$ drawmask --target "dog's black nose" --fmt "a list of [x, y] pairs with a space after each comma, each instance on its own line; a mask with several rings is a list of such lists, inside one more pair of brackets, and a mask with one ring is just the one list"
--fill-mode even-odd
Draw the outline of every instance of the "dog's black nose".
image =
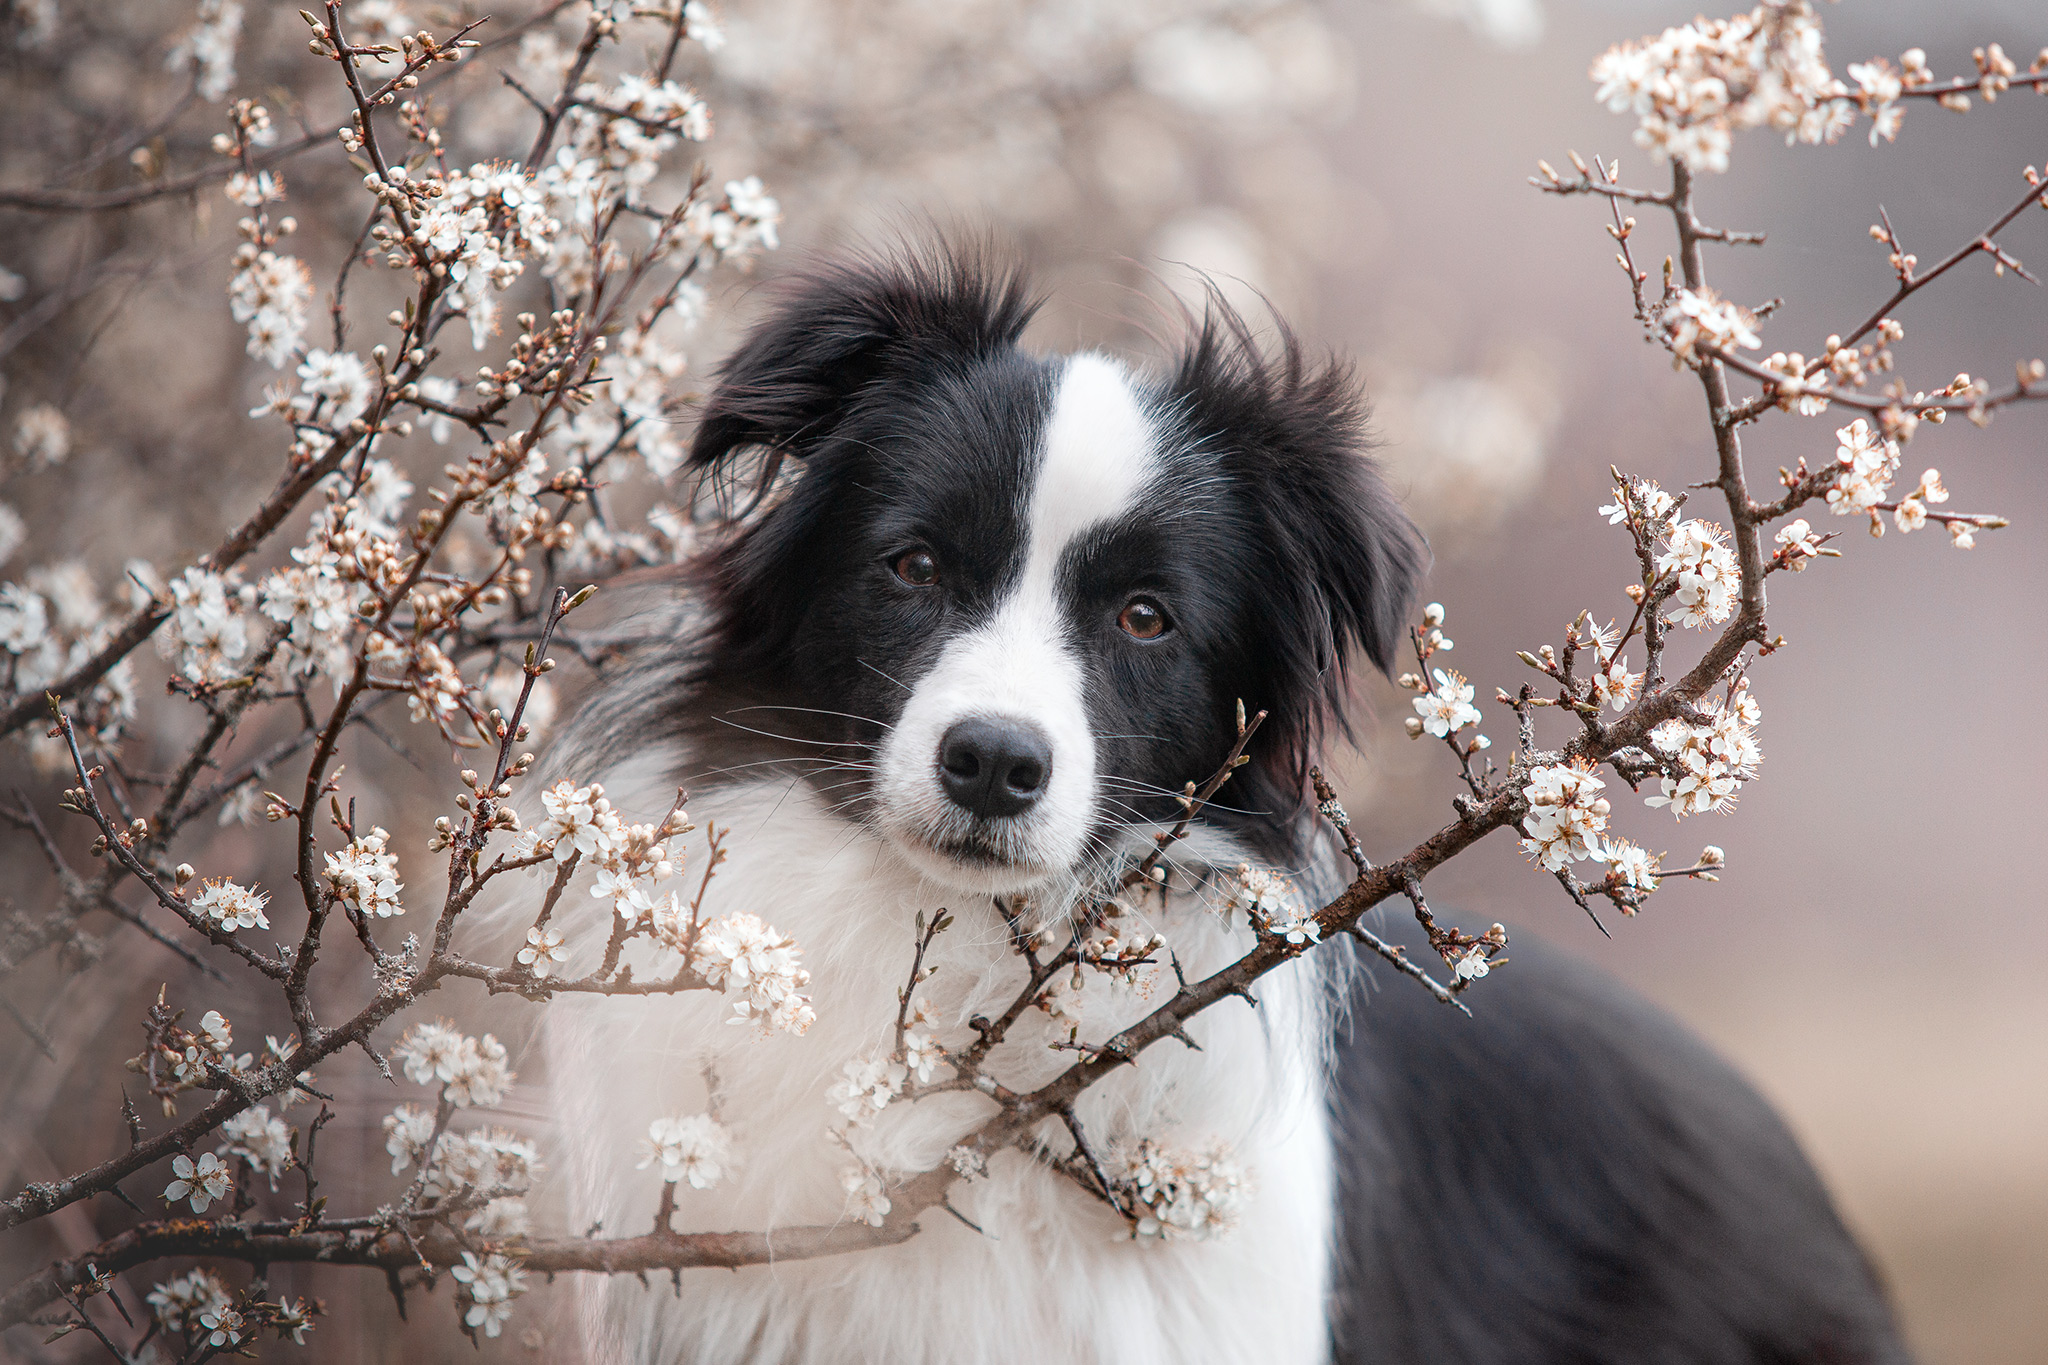
[[1049, 741], [1035, 726], [1017, 720], [976, 717], [957, 722], [944, 733], [938, 750], [939, 781], [952, 801], [974, 815], [987, 819], [1015, 815], [1029, 809], [1043, 793], [1051, 775], [1052, 755]]

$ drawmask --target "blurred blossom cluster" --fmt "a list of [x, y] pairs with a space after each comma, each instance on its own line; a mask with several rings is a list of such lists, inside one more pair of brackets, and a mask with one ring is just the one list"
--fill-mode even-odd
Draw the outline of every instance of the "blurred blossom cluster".
[[1564, 409], [1554, 368], [1537, 350], [1519, 350], [1495, 356], [1474, 370], [1458, 373], [1432, 372], [1385, 353], [1369, 354], [1363, 366], [1374, 402], [1372, 415], [1380, 463], [1439, 557], [1457, 555], [1471, 548], [1537, 490], [1549, 466], [1549, 450]]
[[[263, 652], [273, 621], [289, 630], [274, 652], [311, 674], [335, 676], [365, 600], [401, 569], [400, 536], [470, 389], [492, 398], [532, 385], [522, 359], [473, 381], [442, 364], [410, 380], [423, 403], [404, 430], [381, 433], [366, 475], [331, 487], [291, 562], [269, 570], [177, 564], [247, 510], [211, 491], [265, 475], [279, 429], [240, 418], [242, 408], [284, 426], [297, 459], [318, 459], [369, 406], [378, 382], [363, 322], [398, 300], [385, 272], [419, 262], [445, 277], [481, 360], [516, 331], [505, 299], [570, 301], [645, 243], [664, 265], [698, 252], [744, 272], [781, 244], [786, 217], [806, 244], [890, 234], [926, 215], [948, 226], [995, 225], [1050, 274], [1107, 275], [1158, 298], [1194, 298], [1204, 270], [1241, 303], [1263, 290], [1298, 317], [1312, 306], [1311, 274], [1349, 244], [1347, 207], [1320, 135], [1347, 110], [1356, 62], [1327, 14], [1309, 0], [1065, 0], [1029, 7], [974, 0], [938, 12], [909, 0], [507, 5], [476, 30], [483, 52], [431, 78], [405, 114], [421, 157], [356, 182], [322, 136], [345, 110], [292, 12], [222, 0], [155, 5], [17, 3], [0, 13], [0, 36], [18, 64], [16, 110], [0, 140], [0, 184], [116, 198], [208, 169], [208, 152], [233, 164], [226, 180], [108, 215], [83, 260], [40, 213], [0, 215], [0, 322], [27, 314], [28, 328], [0, 328], [0, 565], [0, 634], [16, 695], [44, 686], [95, 652], [142, 593], [171, 592], [179, 615], [159, 647], [183, 676], [217, 682]], [[696, 543], [685, 490], [674, 487], [688, 400], [731, 329], [710, 274], [686, 271], [662, 306], [609, 337], [598, 402], [569, 411], [487, 504], [491, 522], [584, 574], [671, 561]], [[1488, 524], [1534, 485], [1553, 418], [1540, 377], [1512, 367], [1475, 375], [1389, 374], [1380, 386], [1396, 464], [1432, 530]], [[410, 690], [414, 716], [445, 728], [461, 709], [446, 654], [383, 637], [377, 661]], [[444, 8], [399, 0], [355, 0], [342, 8], [351, 40], [391, 49], [364, 70], [389, 71]], [[110, 741], [156, 704], [156, 686], [125, 663], [89, 693], [89, 717]], [[1420, 4], [1513, 44], [1541, 29], [1533, 3]], [[592, 14], [639, 32], [680, 14], [684, 45], [664, 73], [649, 72], [650, 38], [580, 48]], [[536, 499], [604, 459], [612, 505], [589, 517], [536, 516]], [[576, 97], [535, 175], [507, 160], [566, 81]], [[347, 281], [364, 321], [342, 323], [329, 262], [362, 253]], [[708, 181], [671, 228], [649, 206], [683, 197], [702, 166]], [[458, 563], [491, 553], [466, 524], [448, 538]], [[518, 594], [527, 566], [513, 563], [486, 592]], [[353, 204], [367, 189], [386, 211], [364, 227]], [[118, 145], [93, 141], [101, 128], [149, 129]], [[173, 331], [192, 342], [164, 355], [145, 339]], [[161, 472], [177, 492], [128, 492]], [[253, 365], [216, 343], [233, 328]]]

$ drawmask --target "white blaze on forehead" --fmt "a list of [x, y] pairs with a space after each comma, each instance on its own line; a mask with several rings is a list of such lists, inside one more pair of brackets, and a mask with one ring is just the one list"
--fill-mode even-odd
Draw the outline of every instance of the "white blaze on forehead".
[[[920, 680], [879, 756], [877, 793], [882, 825], [927, 876], [1008, 892], [1071, 870], [1084, 853], [1097, 808], [1095, 742], [1086, 705], [1087, 669], [1075, 653], [1057, 586], [1058, 563], [1068, 547], [1129, 509], [1158, 472], [1157, 442], [1150, 419], [1126, 370], [1105, 356], [1086, 354], [1069, 359], [1059, 374], [1038, 460], [1020, 509], [1026, 532], [1021, 570], [989, 619], [945, 644], [933, 668]], [[944, 795], [935, 764], [941, 738], [951, 725], [972, 715], [1015, 720], [1040, 731], [1053, 751], [1049, 779], [1036, 805], [1002, 821], [999, 841], [1008, 868], [963, 870], [928, 848], [965, 833], [970, 822]]]
[[1157, 466], [1153, 428], [1125, 369], [1108, 357], [1090, 353], [1071, 357], [1060, 376], [1044, 441], [1042, 462], [1028, 498], [1029, 572], [1039, 569], [1044, 556], [1056, 558], [1063, 548], [1091, 527], [1113, 517], [1133, 503]]

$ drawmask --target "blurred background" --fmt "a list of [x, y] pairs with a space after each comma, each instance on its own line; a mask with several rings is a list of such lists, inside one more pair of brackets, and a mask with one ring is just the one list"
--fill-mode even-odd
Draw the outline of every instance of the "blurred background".
[[[1031, 338], [1047, 350], [1096, 345], [1146, 357], [1203, 270], [1243, 303], [1263, 296], [1309, 340], [1357, 356], [1373, 390], [1384, 461], [1437, 551], [1429, 591], [1482, 698], [1524, 680], [1512, 651], [1555, 640], [1580, 609], [1623, 615], [1627, 543], [1598, 516], [1610, 463], [1675, 485], [1712, 469], [1699, 385], [1639, 338], [1598, 203], [1541, 196], [1525, 183], [1538, 157], [1619, 156], [1625, 183], [1659, 183], [1625, 120], [1595, 106], [1585, 68], [1609, 44], [1692, 18], [1695, 4], [1572, 0], [1059, 0], [1027, 6], [966, 0], [727, 0], [725, 50], [687, 70], [718, 122], [702, 153], [717, 180], [759, 173], [782, 202], [784, 249], [717, 293], [674, 392], [677, 422], [766, 279], [812, 252], [935, 223], [991, 231], [1037, 263], [1054, 296]], [[1432, 896], [1468, 928], [1499, 920], [1603, 964], [1704, 1032], [1782, 1108], [1890, 1282], [1912, 1341], [1929, 1362], [2036, 1362], [2048, 1354], [2048, 994], [2031, 979], [2045, 907], [2031, 842], [2048, 808], [2031, 773], [2047, 768], [2048, 410], [2019, 408], [1990, 427], [1922, 427], [1905, 463], [1941, 467], [1957, 510], [2005, 513], [2016, 525], [1959, 554], [1938, 531], [1873, 541], [1845, 519], [1842, 559], [1773, 579], [1773, 622], [1790, 646], [1754, 671], [1766, 764], [1733, 816], [1667, 820], [1619, 801], [1621, 830], [1682, 862], [1711, 841], [1730, 859], [1719, 885], [1671, 884], [1607, 940], [1501, 836], [1435, 875]], [[243, 515], [278, 467], [274, 433], [245, 418], [270, 373], [247, 362], [223, 301], [235, 210], [212, 188], [117, 214], [50, 214], [0, 202], [0, 495], [23, 523], [0, 573], [56, 598], [59, 569], [111, 596], [131, 555], [175, 570]], [[1787, 148], [1763, 132], [1738, 137], [1732, 173], [1703, 178], [1703, 216], [1771, 236], [1767, 247], [1716, 250], [1709, 270], [1724, 294], [1786, 302], [1762, 329], [1767, 347], [1813, 352], [1890, 292], [1885, 256], [1866, 236], [1880, 204], [1924, 263], [1965, 242], [2018, 194], [2021, 167], [2048, 159], [2048, 101], [2017, 91], [1964, 117], [1914, 103], [1895, 144]], [[0, 0], [0, 185], [99, 192], [202, 166], [219, 113], [166, 58], [193, 19], [190, 4]], [[103, 918], [34, 960], [5, 960], [0, 989], [41, 1040], [0, 1019], [0, 1185], [51, 1176], [112, 1141], [114, 1070], [159, 982], [220, 1002], [249, 1042], [269, 1005], [238, 1004], [141, 936]], [[2002, 382], [2014, 360], [2048, 350], [2048, 293], [1973, 263], [1902, 309], [1901, 369], [1921, 388], [1964, 370]], [[1940, 77], [1970, 72], [1970, 47], [1995, 39], [2024, 63], [2048, 38], [2039, 6], [1998, 0], [1873, 4], [1823, 6], [1833, 67], [1922, 45]], [[444, 92], [457, 159], [522, 152], [532, 122], [496, 69], [551, 89], [583, 8], [502, 4], [492, 22], [520, 36], [480, 55]], [[1447, 757], [1402, 735], [1406, 695], [1370, 682], [1371, 738], [1337, 766], [1371, 853], [1395, 852], [1450, 819]], [[328, 128], [341, 110], [289, 6], [248, 6], [233, 91]], [[361, 223], [351, 172], [325, 150], [286, 165], [302, 254], [324, 290]], [[447, 751], [418, 733], [347, 756], [408, 817], [446, 801]], [[120, 1209], [76, 1206], [0, 1247], [7, 1277], [124, 1225]], [[1753, 475], [1831, 455], [1839, 415], [1769, 420], [1746, 435]], [[316, 1333], [321, 1359], [421, 1359], [392, 1341], [382, 1300]], [[193, 726], [144, 660], [136, 744], [168, 754]], [[27, 836], [0, 831], [0, 895], [32, 911], [49, 878]], [[463, 17], [459, 6], [365, 0], [348, 8], [399, 31]], [[268, 866], [261, 830], [226, 826], [202, 852], [214, 866]], [[4, 755], [9, 778], [47, 812], [61, 783], [18, 741]], [[2029, 265], [2048, 266], [2048, 215], [2031, 214], [2002, 239]], [[1667, 240], [1645, 212], [1636, 258], [1654, 277]], [[337, 1091], [387, 1105], [380, 1082], [334, 1068]], [[0, 1344], [27, 1359], [77, 1358], [16, 1332]], [[347, 1141], [374, 1173], [383, 1143], [373, 1121]], [[423, 440], [409, 456], [427, 474], [441, 462]]]

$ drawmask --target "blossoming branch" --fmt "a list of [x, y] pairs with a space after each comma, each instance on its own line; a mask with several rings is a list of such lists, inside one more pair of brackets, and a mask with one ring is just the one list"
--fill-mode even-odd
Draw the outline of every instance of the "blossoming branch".
[[[1002, 907], [1023, 986], [950, 1038], [921, 990], [950, 914], [917, 917], [888, 1042], [841, 1064], [818, 1109], [844, 1159], [845, 1218], [828, 1226], [685, 1235], [671, 1230], [678, 1203], [725, 1181], [747, 1152], [715, 1112], [650, 1114], [644, 1140], [616, 1157], [645, 1180], [652, 1231], [543, 1236], [527, 1203], [548, 1167], [538, 1143], [476, 1115], [501, 1105], [515, 1076], [501, 1041], [422, 1007], [456, 981], [527, 1001], [717, 992], [731, 1023], [764, 1035], [804, 1032], [817, 1017], [801, 946], [773, 927], [774, 911], [703, 913], [729, 833], [690, 825], [681, 792], [666, 810], [622, 811], [600, 784], [569, 778], [533, 794], [541, 820], [524, 828], [512, 805], [534, 762], [524, 746], [551, 710], [555, 651], [603, 652], [576, 630], [588, 584], [639, 564], [673, 561], [726, 527], [663, 501], [636, 521], [611, 502], [614, 476], [664, 481], [681, 461], [666, 403], [687, 362], [671, 341], [708, 309], [704, 279], [776, 247], [779, 206], [757, 179], [667, 174], [667, 157], [710, 136], [713, 110], [675, 75], [681, 51], [715, 52], [723, 37], [701, 2], [604, 0], [545, 85], [506, 77], [534, 126], [521, 154], [452, 165], [431, 82], [493, 41], [481, 23], [435, 36], [382, 0], [305, 12], [309, 55], [348, 98], [344, 125], [285, 141], [269, 108], [229, 95], [242, 6], [207, 0], [173, 56], [227, 115], [206, 175], [243, 214], [224, 301], [252, 360], [278, 377], [250, 420], [275, 424], [279, 480], [229, 538], [171, 574], [138, 562], [110, 592], [68, 573], [0, 585], [1, 730], [51, 719], [67, 817], [88, 822], [99, 869], [75, 867], [32, 802], [8, 814], [37, 841], [63, 892], [6, 963], [9, 971], [96, 909], [123, 915], [218, 978], [221, 961], [276, 999], [292, 1030], [238, 1053], [233, 1020], [204, 1000], [157, 1000], [130, 1068], [168, 1127], [126, 1110], [126, 1150], [6, 1200], [9, 1227], [106, 1193], [136, 1205], [138, 1222], [0, 1295], [0, 1322], [93, 1333], [122, 1359], [120, 1277], [174, 1256], [203, 1264], [151, 1284], [143, 1334], [175, 1338], [189, 1358], [245, 1346], [259, 1331], [303, 1341], [317, 1305], [270, 1292], [261, 1267], [294, 1262], [382, 1268], [395, 1284], [449, 1281], [463, 1330], [495, 1338], [538, 1276], [745, 1265], [898, 1243], [1000, 1152], [1021, 1149], [1115, 1211], [1136, 1238], [1227, 1237], [1255, 1177], [1225, 1146], [1101, 1141], [1076, 1117], [1076, 1098], [1212, 1008], [1245, 1008], [1263, 974], [1345, 937], [1456, 1009], [1484, 1008], [1485, 980], [1511, 965], [1504, 925], [1475, 934], [1439, 922], [1424, 885], [1437, 868], [1502, 830], [1598, 924], [1597, 902], [1632, 916], [1673, 876], [1713, 881], [1727, 859], [1714, 843], [1680, 866], [1653, 850], [1652, 822], [1728, 812], [1762, 769], [1756, 665], [1785, 646], [1768, 628], [1768, 575], [1844, 568], [1835, 524], [1913, 532], [1935, 521], [1964, 549], [2003, 518], [1953, 511], [1939, 471], [1902, 481], [1905, 445], [1953, 412], [1978, 423], [2048, 392], [2040, 359], [2019, 358], [2009, 389], [1968, 374], [1910, 384], [1898, 375], [1901, 304], [1967, 262], [2031, 278], [2001, 237], [2048, 197], [2030, 166], [2019, 201], [1926, 269], [1885, 221], [1872, 230], [1897, 285], [1865, 318], [1763, 357], [1771, 309], [1726, 297], [1709, 282], [1709, 248], [1756, 249], [1763, 237], [1700, 220], [1700, 177], [1730, 170], [1739, 134], [1825, 145], [1867, 121], [1872, 142], [1893, 138], [1913, 98], [1954, 110], [2048, 80], [2048, 52], [2023, 73], [1995, 44], [1976, 53], [1976, 75], [1937, 79], [1919, 49], [1831, 73], [1813, 6], [1786, 0], [1615, 48], [1593, 66], [1598, 100], [1634, 120], [1637, 147], [1669, 169], [1669, 189], [1628, 188], [1611, 160], [1540, 169], [1540, 191], [1603, 197], [1636, 324], [1703, 388], [1713, 460], [1683, 491], [1613, 470], [1619, 595], [1519, 658], [1536, 677], [1491, 692], [1513, 738], [1494, 748], [1473, 677], [1448, 666], [1447, 611], [1432, 603], [1412, 631], [1410, 734], [1444, 744], [1457, 768], [1452, 820], [1413, 848], [1375, 862], [1320, 772], [1314, 795], [1357, 875], [1322, 906], [1275, 869], [1239, 866], [1201, 910], [1250, 927], [1253, 948], [1194, 980], [1147, 909], [1163, 892], [1162, 862], [1260, 739], [1255, 711], [1149, 852], [1071, 905]], [[318, 1191], [317, 1137], [336, 1111], [321, 1081], [354, 1051], [412, 1092], [380, 1119], [396, 1190], [374, 1209], [337, 1214]], [[427, 727], [473, 759], [432, 829], [410, 829], [338, 761], [343, 740], [398, 722]], [[281, 151], [319, 144], [350, 165], [367, 219], [345, 262], [300, 258]], [[929, 1170], [893, 1169], [865, 1141], [883, 1110], [965, 1090], [994, 1100], [996, 1112]], [[168, 773], [131, 762], [138, 650], [151, 640], [198, 729]], [[274, 828], [290, 854], [298, 893], [176, 854], [202, 818]], [[1756, 492], [1741, 441], [1751, 423], [1813, 419], [1809, 456]], [[524, 934], [500, 962], [468, 956], [465, 931], [484, 888], [514, 888]], [[1053, 1022], [1056, 1074], [1026, 1087], [997, 1060], [1015, 1025], [1035, 1013]], [[1416, 915], [1444, 978], [1368, 928], [1366, 912], [1397, 897]], [[360, 950], [373, 984], [339, 1014], [315, 1005], [315, 972]], [[24, 414], [12, 442], [27, 464], [64, 459], [65, 420], [41, 406]], [[351, 288], [379, 269], [406, 292], [379, 322], [352, 321]], [[388, 452], [416, 433], [452, 456], [424, 491]], [[1137, 1023], [1106, 1031], [1086, 1003], [1095, 981], [1146, 1003]], [[1653, 287], [1632, 207], [1669, 220], [1672, 251]], [[567, 895], [604, 905], [603, 941], [567, 937], [557, 915]], [[447, 857], [446, 891], [427, 898], [418, 849]], [[650, 66], [611, 71], [631, 34], [647, 40]], [[322, 336], [313, 281], [333, 266], [329, 335]], [[279, 728], [257, 753], [231, 743], [267, 717]]]

